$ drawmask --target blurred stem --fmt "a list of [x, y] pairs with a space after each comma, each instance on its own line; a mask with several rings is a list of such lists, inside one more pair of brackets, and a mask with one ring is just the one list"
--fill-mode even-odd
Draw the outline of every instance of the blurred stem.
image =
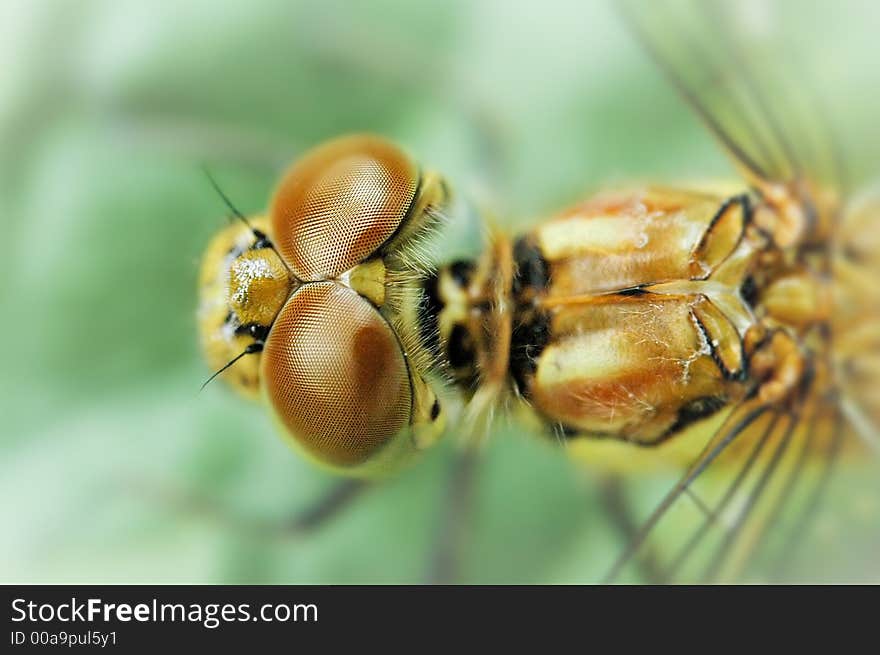
[[321, 528], [343, 513], [371, 484], [361, 480], [343, 480], [335, 483], [314, 501], [288, 519], [273, 519], [242, 517], [209, 497], [189, 491], [176, 489], [168, 485], [145, 482], [135, 485], [136, 491], [147, 493], [158, 498], [160, 502], [181, 513], [205, 517], [237, 530], [277, 538], [308, 535]]
[[439, 523], [439, 530], [433, 548], [427, 579], [428, 584], [453, 584], [459, 579], [462, 554], [467, 541], [474, 504], [474, 492], [479, 454], [472, 448], [467, 448], [458, 455], [453, 465]]
[[296, 534], [308, 533], [325, 524], [344, 511], [370, 484], [362, 480], [344, 480], [333, 485], [324, 495], [294, 516], [286, 531], [290, 531]]
[[[608, 475], [602, 480], [600, 490], [603, 506], [611, 522], [627, 543], [635, 538], [639, 530], [639, 524], [634, 515], [631, 504], [626, 495], [625, 483], [621, 477], [616, 475]], [[664, 583], [664, 577], [653, 553], [648, 549], [644, 549], [635, 559], [641, 580], [648, 584], [660, 584]]]

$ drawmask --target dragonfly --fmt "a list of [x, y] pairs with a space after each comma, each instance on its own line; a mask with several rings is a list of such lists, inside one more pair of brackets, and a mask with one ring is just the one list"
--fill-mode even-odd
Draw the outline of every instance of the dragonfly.
[[[205, 359], [218, 375], [244, 396], [263, 400], [287, 441], [305, 458], [348, 479], [296, 521], [298, 526], [319, 524], [357, 497], [361, 490], [410, 462], [450, 431], [458, 434], [462, 452], [432, 570], [434, 580], [454, 580], [458, 528], [481, 445], [499, 416], [515, 417], [560, 443], [567, 454], [622, 476], [643, 465], [679, 466], [683, 474], [644, 520], [629, 519], [629, 541], [602, 581], [626, 580], [628, 568], [650, 582], [738, 580], [760, 560], [769, 579], [784, 575], [786, 556], [800, 540], [841, 459], [876, 457], [880, 419], [880, 293], [875, 286], [880, 260], [865, 235], [880, 217], [880, 203], [857, 195], [848, 177], [843, 152], [823, 116], [820, 101], [785, 76], [774, 77], [734, 26], [732, 6], [721, 2], [623, 2], [621, 15], [643, 47], [733, 161], [741, 177], [737, 182], [679, 186], [636, 184], [605, 190], [516, 235], [488, 223], [480, 255], [447, 261], [436, 247], [449, 223], [476, 213], [457, 209], [452, 188], [440, 173], [423, 167], [394, 143], [376, 135], [347, 135], [320, 145], [300, 157], [282, 176], [265, 213], [245, 217], [213, 182], [237, 221], [220, 231], [205, 250], [200, 277], [199, 328]], [[697, 517], [685, 534], [668, 519], [683, 503], [695, 508]]]

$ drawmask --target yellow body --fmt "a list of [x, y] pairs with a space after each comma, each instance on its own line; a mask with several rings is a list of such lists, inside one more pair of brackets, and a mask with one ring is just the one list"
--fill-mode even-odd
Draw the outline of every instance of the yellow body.
[[[443, 267], [436, 277], [446, 306], [438, 317], [438, 330], [444, 343], [458, 322], [468, 323], [474, 360], [465, 389], [469, 395], [483, 387], [493, 387], [491, 402], [498, 406], [511, 393], [540, 422], [565, 433], [570, 454], [617, 470], [690, 461], [730, 409], [754, 390], [756, 380], [747, 361], [767, 330], [781, 329], [793, 344], [830, 319], [830, 286], [802, 263], [793, 264], [765, 233], [749, 223], [755, 213], [768, 210], [745, 196], [651, 188], [602, 194], [538, 225], [521, 237], [540, 255], [547, 270], [544, 286], [525, 285], [513, 294], [510, 280], [516, 267], [510, 243], [500, 238], [487, 251], [468, 286], [462, 288]], [[242, 352], [251, 339], [235, 329], [248, 323], [271, 324], [284, 302], [300, 285], [271, 248], [252, 249], [251, 229], [235, 223], [220, 232], [206, 250], [200, 280], [200, 329], [208, 363], [217, 370]], [[428, 417], [439, 393], [431, 387], [439, 381], [430, 371], [449, 364], [435, 361], [419, 334], [420, 299], [415, 286], [421, 275], [398, 252], [364, 261], [339, 276], [339, 281], [379, 308], [396, 331], [414, 370], [421, 371], [413, 386], [422, 418], [412, 424], [432, 426], [426, 433], [416, 428], [412, 437], [422, 448], [437, 439], [438, 425]], [[541, 315], [548, 330], [543, 344], [530, 343], [532, 369], [521, 389], [511, 378], [510, 349], [519, 347], [514, 326], [536, 318]], [[260, 352], [237, 363], [225, 376], [236, 390], [254, 399], [260, 395]], [[750, 290], [752, 306], [742, 297], [747, 278], [762, 280]], [[254, 217], [251, 225], [272, 234], [264, 217]], [[794, 381], [778, 382], [781, 396]], [[789, 365], [797, 374], [798, 360], [794, 356]]]
[[[828, 226], [837, 206], [809, 206], [790, 189], [767, 187], [733, 193], [715, 185], [697, 191], [646, 187], [599, 194], [511, 239], [492, 231], [479, 259], [438, 265], [424, 248], [443, 225], [447, 189], [437, 174], [421, 173], [397, 226], [377, 222], [385, 241], [370, 233], [370, 223], [352, 226], [351, 202], [384, 202], [381, 192], [354, 190], [334, 207], [322, 188], [362, 184], [359, 159], [344, 159], [342, 169], [320, 148], [316, 160], [331, 172], [318, 174], [321, 204], [297, 190], [297, 168], [288, 174], [286, 202], [304, 208], [224, 228], [207, 247], [200, 277], [200, 331], [207, 360], [239, 393], [265, 399], [287, 441], [315, 463], [347, 476], [384, 476], [438, 439], [446, 423], [440, 400], [457, 395], [463, 408], [454, 426], [469, 448], [480, 442], [498, 411], [507, 411], [564, 442], [569, 455], [600, 471], [622, 473], [685, 466], [701, 475], [704, 467], [729, 474], [709, 476], [695, 503], [725, 508], [743, 481], [758, 492], [742, 501], [751, 505], [765, 488], [772, 502], [758, 512], [728, 561], [742, 564], [798, 478], [820, 478], [837, 451], [862, 452], [855, 440], [840, 441], [855, 428], [870, 431], [879, 413], [876, 391], [878, 295], [854, 242], [829, 240]], [[325, 230], [329, 256], [315, 249], [314, 230]], [[311, 231], [302, 246], [296, 235], [280, 233], [284, 228]], [[358, 150], [364, 140], [339, 141]], [[335, 238], [354, 245], [340, 251]], [[275, 249], [283, 241], [291, 252]]]

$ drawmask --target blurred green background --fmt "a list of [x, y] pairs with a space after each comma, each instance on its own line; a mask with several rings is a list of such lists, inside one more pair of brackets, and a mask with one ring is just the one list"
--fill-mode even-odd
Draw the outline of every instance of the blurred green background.
[[[367, 494], [335, 521], [305, 538], [273, 539], [195, 509], [181, 498], [204, 498], [250, 520], [282, 518], [308, 505], [335, 481], [297, 458], [274, 433], [262, 408], [241, 401], [219, 383], [198, 392], [208, 372], [200, 359], [195, 332], [196, 274], [201, 250], [224, 221], [224, 210], [198, 168], [207, 162], [233, 200], [246, 212], [264, 208], [279, 170], [305, 148], [340, 133], [369, 129], [397, 140], [465, 192], [493, 198], [506, 225], [523, 225], [615, 180], [726, 176], [733, 172], [713, 141], [640, 51], [607, 3], [557, 0], [315, 2], [3, 2], [0, 6], [0, 212], [4, 245], [0, 297], [4, 349], [0, 387], [0, 579], [4, 582], [193, 582], [278, 583], [415, 582], [423, 580], [454, 453], [449, 439], [413, 467]], [[479, 475], [473, 534], [464, 556], [462, 580], [474, 582], [588, 582], [600, 577], [623, 543], [601, 510], [596, 475], [580, 472], [556, 449], [514, 427], [503, 427], [489, 447]], [[809, 31], [804, 68], [840, 86], [825, 95], [845, 109], [844, 132], [862, 147], [854, 162], [875, 156], [878, 96], [876, 28], [880, 21], [877, 2], [791, 3], [782, 16]], [[795, 579], [880, 581], [880, 504], [876, 467], [842, 467]], [[629, 490], [641, 513], [650, 509], [670, 479], [647, 477]], [[827, 553], [842, 549], [853, 555], [828, 563]]]

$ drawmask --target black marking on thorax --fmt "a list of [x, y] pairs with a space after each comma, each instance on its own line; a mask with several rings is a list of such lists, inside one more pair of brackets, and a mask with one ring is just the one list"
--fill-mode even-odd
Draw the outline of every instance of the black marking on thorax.
[[530, 234], [517, 239], [513, 248], [513, 255], [515, 270], [512, 290], [515, 299], [530, 291], [535, 293], [545, 290], [549, 283], [549, 266], [534, 238]]
[[423, 301], [418, 314], [419, 329], [422, 341], [433, 357], [439, 357], [441, 352], [439, 329], [439, 317], [444, 305], [439, 295], [438, 282], [439, 272], [426, 279], [423, 288]]
[[746, 276], [740, 288], [740, 295], [743, 301], [747, 304], [750, 309], [754, 310], [759, 299], [759, 291], [757, 283], [754, 276], [750, 274]]
[[531, 385], [537, 366], [538, 358], [550, 340], [551, 319], [548, 313], [537, 306], [535, 300], [545, 293], [550, 283], [550, 272], [548, 263], [534, 237], [526, 234], [515, 241], [513, 252], [515, 271], [512, 288], [514, 311], [509, 362], [509, 371], [518, 393], [526, 399], [531, 395]]
[[461, 260], [440, 268], [436, 273], [425, 281], [423, 288], [424, 301], [419, 316], [420, 331], [424, 342], [434, 356], [445, 363], [455, 382], [468, 391], [472, 391], [478, 382], [477, 359], [474, 340], [467, 323], [457, 319], [445, 335], [440, 326], [448, 322], [441, 319], [444, 312], [451, 311], [448, 307], [449, 299], [444, 297], [442, 286], [451, 280], [464, 294], [470, 283], [475, 267], [473, 262]]
[[453, 327], [446, 345], [446, 356], [457, 384], [469, 392], [475, 389], [479, 380], [479, 373], [477, 365], [477, 355], [474, 342], [471, 333], [465, 325], [458, 323]]
[[469, 286], [474, 270], [475, 266], [473, 262], [464, 260], [458, 260], [449, 265], [449, 272], [456, 284], [463, 289], [465, 289]]
[[677, 413], [675, 422], [657, 439], [647, 443], [644, 445], [655, 445], [681, 432], [694, 423], [709, 417], [727, 405], [727, 400], [717, 396], [704, 396], [692, 400], [680, 407]]
[[624, 289], [617, 291], [615, 291], [613, 295], [625, 297], [634, 297], [639, 296], [646, 295], [650, 292], [639, 286]]
[[533, 311], [529, 313], [517, 314], [512, 333], [510, 353], [510, 373], [518, 392], [527, 399], [531, 394], [531, 383], [535, 373], [539, 356], [550, 340], [550, 317], [544, 312]]
[[[728, 402], [725, 398], [718, 396], [703, 396], [691, 400], [680, 407], [673, 423], [659, 435], [650, 439], [642, 440], [633, 439], [626, 441], [633, 445], [643, 447], [654, 447], [659, 445], [682, 432], [695, 423], [708, 418], [726, 406]], [[621, 436], [615, 433], [587, 432], [576, 427], [560, 423], [554, 433], [567, 440], [583, 438], [621, 440]]]

